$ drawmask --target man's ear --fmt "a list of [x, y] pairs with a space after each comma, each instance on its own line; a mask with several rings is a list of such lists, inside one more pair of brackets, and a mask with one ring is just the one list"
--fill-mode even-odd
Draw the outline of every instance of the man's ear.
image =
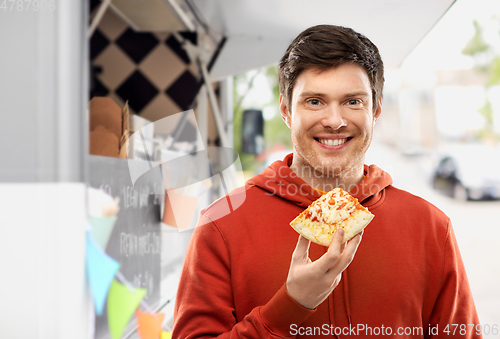
[[377, 108], [374, 113], [374, 117], [373, 121], [374, 125], [380, 116], [382, 112], [382, 98], [380, 98], [378, 103]]
[[280, 112], [283, 120], [288, 127], [291, 128], [291, 116], [290, 116], [288, 108], [282, 95], [280, 93], [280, 100], [279, 98], [280, 103], [279, 108], [280, 108]]

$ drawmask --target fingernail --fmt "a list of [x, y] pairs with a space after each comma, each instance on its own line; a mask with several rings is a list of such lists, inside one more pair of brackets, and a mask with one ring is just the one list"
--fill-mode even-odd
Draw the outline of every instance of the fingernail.
[[343, 237], [344, 235], [344, 230], [341, 228], [337, 231], [339, 235]]

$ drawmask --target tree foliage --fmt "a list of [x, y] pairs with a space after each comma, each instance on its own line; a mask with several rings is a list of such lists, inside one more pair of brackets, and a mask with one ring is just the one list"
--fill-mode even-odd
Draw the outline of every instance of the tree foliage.
[[[485, 36], [485, 28], [475, 20], [473, 23], [474, 27], [474, 35], [467, 43], [462, 52], [464, 54], [474, 58], [475, 65], [475, 69], [479, 72], [487, 75], [487, 81], [484, 87], [488, 88], [493, 86], [500, 85], [500, 56], [499, 51], [492, 46], [491, 43], [486, 41]], [[478, 132], [478, 138], [490, 138], [495, 137], [494, 132], [493, 107], [488, 97], [486, 97], [484, 105], [478, 110], [485, 120], [485, 125], [484, 129]], [[490, 23], [496, 24], [497, 27], [500, 27], [500, 16], [493, 16]], [[497, 40], [500, 41], [500, 31], [497, 31]]]
[[475, 32], [472, 38], [468, 42], [462, 51], [463, 55], [475, 56], [481, 53], [487, 52], [491, 48], [485, 41], [483, 37], [483, 29], [475, 19], [473, 23]]
[[[253, 71], [238, 75], [233, 78], [233, 100], [234, 104], [233, 111], [233, 123], [234, 129], [233, 133], [234, 139], [234, 148], [239, 154], [244, 170], [254, 170], [259, 164], [256, 156], [242, 153], [242, 123], [243, 111], [247, 109], [257, 109], [262, 110], [266, 107], [277, 112], [279, 112], [279, 87], [277, 77], [277, 68], [275, 65], [260, 69], [257, 74]], [[268, 150], [272, 149], [278, 145], [291, 149], [290, 131], [281, 118], [279, 113], [271, 118], [264, 121], [264, 135], [265, 149]], [[270, 101], [260, 103], [258, 107], [252, 106], [244, 100], [246, 95], [251, 91], [254, 86], [254, 81], [258, 73], [265, 76], [272, 94]]]

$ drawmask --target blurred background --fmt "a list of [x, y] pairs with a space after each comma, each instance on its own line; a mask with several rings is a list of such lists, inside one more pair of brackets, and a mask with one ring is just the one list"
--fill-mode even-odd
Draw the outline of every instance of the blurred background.
[[[500, 255], [500, 2], [493, 0], [459, 0], [445, 13], [441, 19], [397, 68], [387, 68], [382, 115], [375, 128], [373, 143], [366, 157], [366, 163], [377, 165], [390, 173], [396, 186], [426, 199], [445, 212], [452, 220], [472, 289], [481, 322], [485, 324], [500, 324]], [[245, 109], [259, 109], [263, 112], [265, 150], [259, 155], [240, 154], [247, 179], [274, 161], [292, 151], [289, 130], [281, 119], [278, 104], [277, 66], [273, 65], [237, 75], [234, 79], [235, 148], [241, 151], [240, 137], [242, 114]]]

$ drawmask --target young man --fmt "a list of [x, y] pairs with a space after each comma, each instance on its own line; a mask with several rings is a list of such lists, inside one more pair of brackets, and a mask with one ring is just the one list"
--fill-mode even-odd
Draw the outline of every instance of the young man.
[[[362, 162], [372, 139], [373, 127], [380, 115], [383, 84], [383, 64], [376, 46], [359, 33], [344, 27], [322, 25], [308, 28], [294, 40], [279, 63], [280, 108], [283, 119], [290, 129], [294, 151], [282, 161], [275, 162], [262, 173], [249, 180], [245, 186], [230, 193], [228, 200], [246, 194], [244, 205], [216, 221], [210, 219], [228, 204], [218, 201], [203, 211], [188, 248], [176, 301], [173, 338], [235, 338], [336, 337], [389, 335], [399, 337], [429, 337], [434, 335], [465, 338], [481, 337], [475, 326], [479, 323], [462, 261], [449, 219], [435, 207], [422, 199], [393, 187], [390, 176], [374, 165], [367, 166]], [[324, 192], [336, 187], [346, 189], [376, 216], [364, 232], [341, 247], [342, 231], [337, 232], [329, 248], [312, 243], [297, 234], [288, 223]]]

